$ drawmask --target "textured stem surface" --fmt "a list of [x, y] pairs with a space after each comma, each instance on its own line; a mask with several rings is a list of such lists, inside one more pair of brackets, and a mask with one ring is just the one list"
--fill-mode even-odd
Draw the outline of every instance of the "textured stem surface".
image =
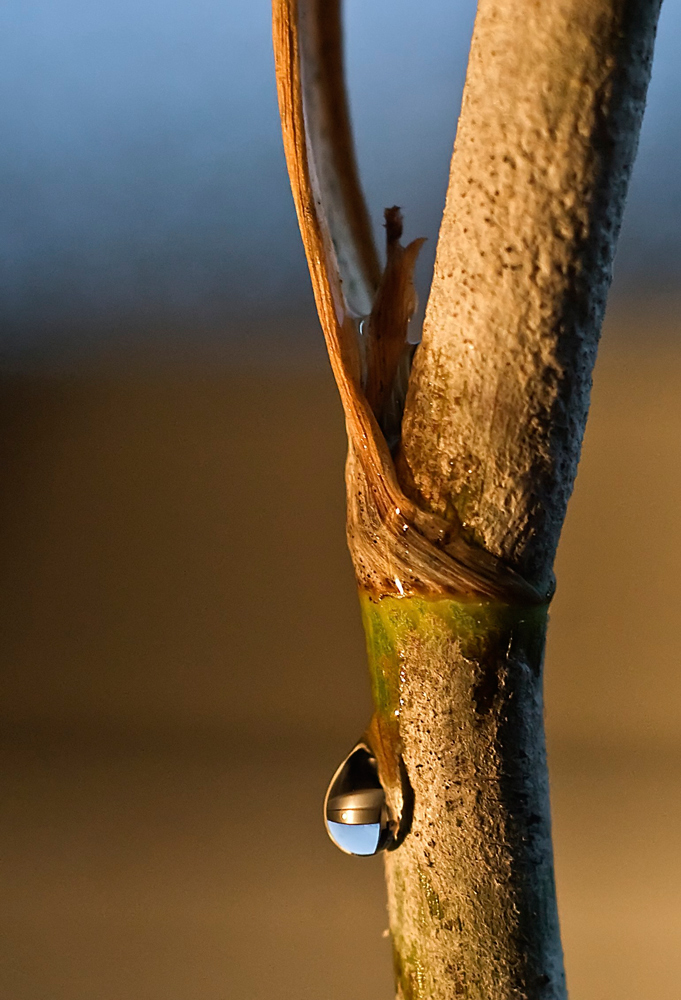
[[[385, 441], [385, 405], [399, 344], [392, 317], [408, 317], [410, 272], [376, 282], [367, 219], [354, 169], [344, 93], [337, 0], [273, 0], [275, 59], [284, 141], [292, 188], [321, 321], [345, 413], [350, 447], [347, 467], [348, 537], [361, 594], [376, 706], [370, 733], [389, 803], [410, 801], [410, 830], [386, 861], [398, 996], [403, 1000], [564, 1000], [565, 986], [555, 898], [542, 712], [542, 660], [553, 559], [577, 467], [606, 293], [650, 75], [659, 0], [480, 0], [422, 344], [416, 353], [398, 443]], [[364, 342], [356, 321], [376, 290], [371, 309], [375, 343]]]
[[[659, 6], [657, 0], [480, 0], [423, 338], [414, 363], [405, 410], [397, 469], [402, 487], [418, 506], [461, 526], [464, 537], [506, 561], [540, 589], [549, 585], [553, 560], [576, 470], [587, 413], [591, 380], [616, 241], [643, 114]], [[560, 998], [566, 995], [555, 906], [542, 715], [539, 637], [499, 643], [497, 627], [483, 628], [478, 650], [462, 643], [457, 628], [432, 628], [432, 612], [403, 650], [406, 696], [400, 719], [400, 735], [416, 802], [412, 834], [387, 862], [390, 915], [398, 963], [398, 993], [406, 1000]], [[487, 691], [487, 710], [480, 712], [480, 690]]]
[[385, 731], [395, 727], [413, 792], [414, 812], [410, 836], [386, 860], [396, 978], [400, 995], [407, 1000], [459, 997], [482, 1000], [499, 997], [563, 997], [564, 982], [553, 876], [548, 789], [543, 729], [541, 668], [547, 609], [522, 610], [495, 603], [421, 598], [373, 598], [364, 594], [362, 601], [375, 703]]
[[480, 0], [478, 9], [422, 345], [416, 355], [403, 424], [400, 479], [421, 506], [463, 523], [465, 532], [540, 584], [548, 580], [576, 470], [587, 413], [592, 371], [629, 178], [637, 146], [651, 66], [659, 0]]
[[[558, 0], [549, 4], [528, 0], [480, 0], [423, 338], [410, 380], [397, 468], [402, 487], [419, 506], [461, 525], [465, 537], [511, 564], [539, 588], [547, 586], [568, 499], [573, 486], [588, 407], [591, 378], [615, 248], [650, 75], [659, 0]], [[565, 989], [555, 907], [542, 716], [539, 630], [528, 643], [510, 640], [505, 651], [497, 629], [483, 627], [478, 651], [461, 642], [458, 629], [431, 628], [432, 612], [403, 651], [407, 696], [400, 718], [400, 735], [416, 802], [412, 835], [387, 862], [391, 920], [398, 962], [398, 989], [404, 999], [561, 998]], [[487, 691], [487, 708], [481, 713], [480, 690]]]

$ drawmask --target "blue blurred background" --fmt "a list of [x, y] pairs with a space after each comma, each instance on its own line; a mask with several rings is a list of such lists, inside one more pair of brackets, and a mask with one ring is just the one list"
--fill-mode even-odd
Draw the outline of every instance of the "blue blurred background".
[[[324, 835], [320, 808], [327, 781], [371, 714], [363, 642], [344, 530], [344, 426], [319, 332], [285, 170], [276, 105], [267, 2], [207, 0], [8, 0], [0, 5], [0, 468], [0, 739], [3, 822], [0, 826], [0, 995], [8, 1000], [386, 1000], [393, 995], [381, 862], [343, 857]], [[681, 969], [681, 690], [678, 568], [681, 563], [681, 57], [681, 0], [665, 0], [648, 107], [621, 240], [579, 476], [559, 550], [546, 668], [547, 712], [559, 902], [572, 1000], [678, 1000]], [[472, 1], [346, 0], [349, 80], [361, 170], [378, 238], [384, 205], [403, 206], [408, 237], [428, 236], [418, 275], [422, 301], [427, 291], [474, 14]]]
[[[0, 182], [4, 195], [0, 226], [2, 351], [10, 360], [79, 358], [132, 343], [140, 347], [162, 339], [168, 349], [232, 357], [235, 353], [307, 355], [319, 347], [308, 281], [285, 175], [273, 79], [268, 3], [243, 0], [186, 2], [74, 0], [10, 0], [0, 7], [0, 86], [2, 90]], [[399, 203], [405, 210], [409, 236], [429, 236], [418, 279], [423, 298], [428, 286], [475, 9], [473, 0], [434, 0], [425, 6], [401, 0], [370, 3], [348, 0], [346, 9], [349, 84], [361, 169], [374, 222], [378, 229], [385, 205]], [[678, 54], [681, 2], [665, 0], [648, 109], [618, 256], [615, 295], [639, 298], [674, 292], [681, 268], [681, 61]]]

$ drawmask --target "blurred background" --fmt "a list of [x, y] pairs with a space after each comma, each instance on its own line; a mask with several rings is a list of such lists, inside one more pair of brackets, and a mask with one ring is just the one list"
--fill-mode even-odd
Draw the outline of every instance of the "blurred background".
[[[349, 860], [324, 839], [320, 808], [327, 780], [370, 716], [362, 637], [344, 534], [343, 424], [316, 320], [281, 151], [266, 1], [10, 0], [1, 5], [0, 418], [0, 627], [2, 634], [2, 888], [0, 993], [9, 1000], [266, 1000], [388, 1000], [393, 994], [380, 859]], [[681, 0], [665, 0], [648, 108], [620, 245], [580, 474], [562, 539], [547, 661], [547, 710], [559, 898], [572, 1000], [677, 1000], [681, 966], [681, 693], [678, 565], [681, 561], [681, 170]], [[349, 80], [362, 174], [378, 234], [384, 205], [402, 204], [408, 237], [429, 236], [418, 278], [423, 300], [427, 291], [474, 14], [474, 3], [346, 0]]]

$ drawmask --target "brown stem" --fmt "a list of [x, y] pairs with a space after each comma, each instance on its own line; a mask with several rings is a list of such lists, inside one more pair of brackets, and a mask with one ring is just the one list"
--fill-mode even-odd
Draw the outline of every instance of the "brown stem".
[[[405, 279], [379, 282], [362, 250], [367, 225], [351, 214], [359, 189], [354, 172], [349, 187], [342, 184], [344, 145], [351, 149], [347, 108], [339, 132], [329, 124], [334, 100], [341, 100], [338, 5], [315, 0], [274, 0], [274, 41], [282, 126], [292, 188], [321, 321], [348, 426], [348, 538], [363, 602], [383, 770], [389, 783], [405, 770], [413, 795], [413, 817], [407, 838], [387, 859], [390, 917], [401, 1000], [564, 1000], [565, 990], [554, 890], [542, 713], [541, 667], [552, 562], [577, 465], [610, 269], [646, 96], [660, 0], [480, 0], [424, 335], [410, 380], [396, 469], [380, 425], [397, 343], [404, 339], [384, 317], [406, 313]], [[369, 301], [378, 333], [364, 394], [356, 323]], [[324, 70], [324, 19], [336, 18], [329, 77]]]

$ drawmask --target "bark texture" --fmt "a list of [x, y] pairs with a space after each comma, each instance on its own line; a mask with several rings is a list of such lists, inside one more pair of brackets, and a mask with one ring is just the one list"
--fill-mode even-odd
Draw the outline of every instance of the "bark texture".
[[421, 506], [462, 523], [465, 530], [488, 550], [513, 563], [526, 577], [540, 584], [548, 579], [575, 474], [588, 407], [592, 371], [629, 178], [637, 146], [652, 60], [660, 0], [480, 0], [422, 343], [415, 359], [403, 422], [401, 478]]
[[[659, 4], [656, 0], [557, 0], [553, 3], [480, 0], [422, 344], [416, 354], [404, 415], [397, 476], [408, 495], [420, 507], [461, 526], [463, 536], [509, 564], [540, 590], [549, 585], [554, 555], [576, 472], [588, 407], [592, 373], [619, 228], [645, 104]], [[500, 642], [489, 629], [476, 650], [466, 649], [465, 629], [426, 629], [402, 651], [408, 662], [399, 735], [416, 802], [411, 836], [386, 862], [399, 994], [404, 999], [562, 998], [565, 992], [553, 883], [541, 692], [542, 628], [535, 621], [533, 640]], [[479, 685], [492, 692], [486, 712], [480, 713]]]
[[408, 1000], [439, 998], [563, 997], [565, 987], [553, 874], [548, 786], [543, 733], [541, 663], [547, 608], [520, 609], [493, 602], [461, 602], [445, 598], [385, 598], [378, 602], [366, 596], [363, 608], [377, 713], [385, 729], [396, 724], [414, 806], [409, 836], [385, 859], [398, 996]]
[[[346, 240], [362, 241], [367, 235], [353, 228], [352, 220], [362, 216], [351, 204], [358, 188], [335, 182], [334, 151], [341, 141], [332, 129], [342, 127], [348, 116], [328, 114], [330, 96], [318, 91], [328, 85], [328, 75], [319, 71], [320, 44], [340, 35], [318, 24], [338, 14], [338, 5], [321, 0], [273, 0], [273, 33], [282, 130], [292, 190], [322, 328], [345, 415], [349, 444], [346, 478], [348, 497], [348, 540], [360, 587], [379, 593], [459, 593], [540, 601], [545, 596], [495, 556], [463, 538], [458, 526], [413, 502], [401, 488], [388, 444], [365, 394], [362, 373], [362, 342], [352, 298], [361, 287], [368, 293], [371, 285], [361, 269], [350, 264], [364, 259], [360, 246], [346, 249]], [[401, 294], [410, 295], [410, 281], [397, 282]], [[391, 316], [405, 315], [404, 303], [396, 303]], [[382, 301], [380, 313], [384, 317], [387, 303]], [[333, 87], [337, 100], [343, 88]], [[372, 310], [370, 328], [377, 316]]]
[[[553, 558], [576, 470], [588, 406], [591, 377], [612, 263], [650, 72], [659, 0], [480, 0], [422, 344], [415, 355], [398, 441], [384, 437], [388, 384], [409, 314], [410, 270], [378, 280], [352, 150], [343, 86], [338, 0], [273, 0], [275, 57], [284, 142], [294, 197], [321, 321], [345, 413], [348, 436], [348, 539], [360, 589], [376, 712], [367, 732], [390, 803], [410, 803], [399, 846], [385, 856], [398, 997], [402, 1000], [563, 1000], [565, 988], [554, 885], [542, 703], [542, 662]], [[375, 339], [367, 346], [358, 317], [370, 302]], [[392, 263], [410, 259], [393, 247]]]

